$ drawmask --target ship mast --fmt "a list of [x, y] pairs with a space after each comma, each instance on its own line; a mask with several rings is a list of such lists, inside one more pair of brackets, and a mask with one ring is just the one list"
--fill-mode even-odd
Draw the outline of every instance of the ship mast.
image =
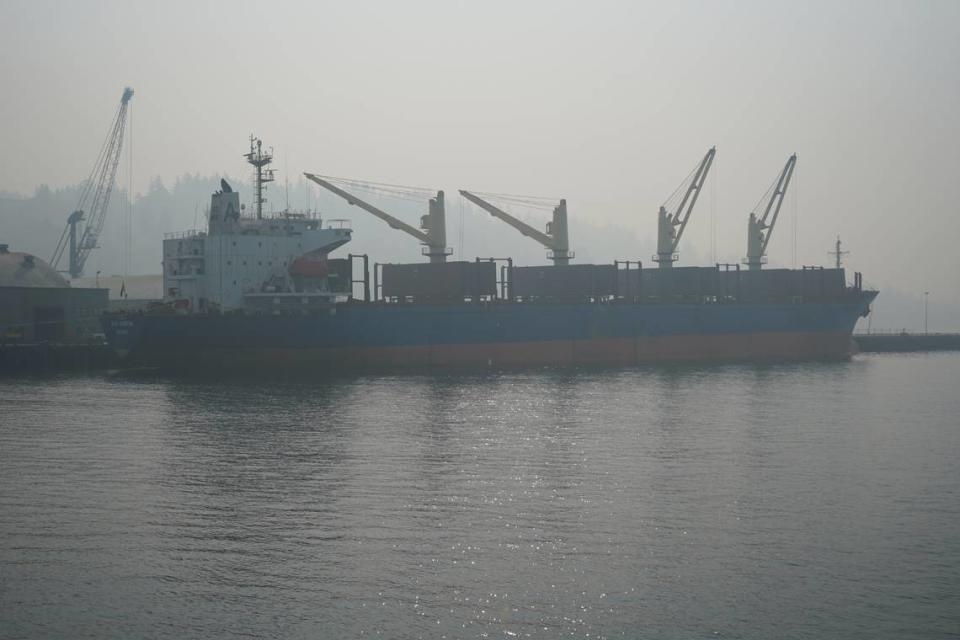
[[252, 135], [250, 137], [250, 149], [249, 153], [245, 155], [247, 162], [255, 168], [255, 208], [257, 221], [262, 219], [262, 208], [266, 200], [263, 195], [265, 184], [275, 180], [274, 174], [274, 170], [265, 168], [273, 161], [273, 157], [272, 148], [265, 154], [262, 149], [262, 141]]
[[837, 235], [835, 246], [835, 250], [827, 253], [835, 257], [835, 261], [836, 269], [840, 269], [842, 266], [842, 260], [843, 256], [849, 254], [849, 251], [842, 251], [842, 245], [841, 240], [839, 235]]

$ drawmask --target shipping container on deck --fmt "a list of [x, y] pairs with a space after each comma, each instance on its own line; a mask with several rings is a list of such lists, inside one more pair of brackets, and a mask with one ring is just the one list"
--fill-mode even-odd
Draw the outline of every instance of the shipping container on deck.
[[845, 274], [844, 269], [827, 269], [820, 267], [805, 267], [801, 270], [793, 272], [799, 276], [799, 294], [805, 300], [823, 300], [836, 299], [843, 294], [845, 287]]
[[713, 296], [716, 286], [716, 268], [710, 267], [673, 267], [675, 268], [648, 270], [651, 283], [647, 290], [661, 302], [686, 303], [701, 303], [705, 297]]
[[382, 264], [382, 294], [384, 298], [415, 302], [461, 302], [468, 298], [474, 300], [495, 296], [497, 290], [496, 277], [496, 265], [492, 262], [449, 262], [439, 263]]
[[717, 264], [717, 270], [715, 294], [718, 301], [726, 303], [734, 302], [740, 299], [742, 292], [742, 274], [746, 272], [737, 264]]
[[843, 296], [845, 288], [845, 279], [844, 270], [807, 267], [801, 270], [781, 269], [767, 269], [750, 271], [745, 269], [720, 271], [718, 285], [722, 296], [744, 303], [775, 303], [837, 300]]
[[740, 292], [739, 301], [747, 303], [788, 302], [798, 295], [796, 284], [796, 279], [791, 271], [786, 269], [765, 269], [761, 270], [742, 270], [739, 275], [740, 281]]
[[348, 258], [328, 258], [326, 262], [329, 270], [328, 281], [328, 287], [331, 292], [349, 294], [352, 290], [353, 271], [352, 266], [353, 260]]
[[631, 302], [640, 302], [644, 294], [641, 284], [642, 271], [643, 269], [639, 262], [617, 261], [617, 265], [615, 297], [618, 299]]
[[716, 267], [674, 267], [669, 269], [639, 269], [619, 270], [617, 296], [649, 303], [700, 303], [718, 294], [718, 275]]
[[512, 296], [525, 300], [548, 301], [568, 301], [597, 300], [614, 296], [617, 289], [617, 273], [614, 265], [562, 265], [513, 267], [510, 289]]

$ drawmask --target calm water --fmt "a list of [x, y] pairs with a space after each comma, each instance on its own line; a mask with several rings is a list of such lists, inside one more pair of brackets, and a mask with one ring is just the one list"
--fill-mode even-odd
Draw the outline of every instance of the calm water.
[[857, 357], [851, 363], [365, 378], [260, 384], [95, 377], [0, 382], [0, 638], [234, 638], [238, 637], [663, 638], [745, 637], [946, 638], [960, 633], [960, 354]]

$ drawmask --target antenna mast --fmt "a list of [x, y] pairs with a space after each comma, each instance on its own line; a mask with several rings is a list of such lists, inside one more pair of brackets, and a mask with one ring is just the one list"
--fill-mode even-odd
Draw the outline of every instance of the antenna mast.
[[273, 152], [272, 147], [268, 153], [263, 152], [261, 139], [256, 138], [252, 134], [250, 137], [250, 152], [245, 155], [248, 163], [255, 167], [255, 205], [256, 217], [258, 220], [262, 219], [262, 208], [266, 200], [263, 195], [265, 184], [275, 180], [274, 174], [274, 170], [266, 168], [273, 160]]
[[850, 252], [841, 250], [841, 246], [842, 246], [840, 237], [838, 234], [835, 244], [835, 250], [827, 253], [835, 257], [835, 264], [837, 269], [842, 268], [842, 257], [849, 254]]

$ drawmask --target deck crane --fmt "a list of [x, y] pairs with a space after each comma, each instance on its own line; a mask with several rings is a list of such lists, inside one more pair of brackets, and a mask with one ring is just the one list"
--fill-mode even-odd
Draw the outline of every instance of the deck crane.
[[[771, 187], [749, 216], [748, 225], [747, 257], [742, 261], [747, 265], [749, 270], [760, 270], [765, 260], [766, 251], [772, 233], [796, 164], [797, 156], [794, 152], [788, 159], [782, 171]], [[757, 216], [760, 206], [766, 203], [762, 217]]]
[[[68, 218], [67, 223], [51, 259], [50, 263], [56, 270], [64, 253], [68, 252], [68, 266], [67, 271], [72, 278], [77, 278], [82, 275], [85, 263], [92, 250], [97, 248], [99, 237], [103, 229], [106, 213], [114, 185], [122, 148], [129, 104], [134, 92], [132, 88], [126, 87], [106, 140], [96, 161], [94, 168], [82, 190], [80, 199], [74, 211]], [[86, 221], [81, 231], [77, 228]]]
[[346, 200], [348, 204], [358, 206], [386, 222], [390, 227], [404, 232], [416, 238], [424, 245], [422, 254], [428, 256], [431, 263], [443, 263], [452, 252], [451, 248], [446, 246], [444, 191], [438, 191], [435, 197], [429, 199], [428, 213], [421, 217], [421, 229], [416, 228], [347, 192], [328, 180], [329, 176], [320, 176], [309, 173], [303, 173], [306, 178]]
[[[659, 209], [658, 218], [658, 233], [657, 254], [652, 258], [661, 268], [671, 268], [678, 258], [677, 249], [683, 233], [710, 169], [716, 152], [716, 147], [711, 147], [691, 174], [684, 181], [671, 198]], [[668, 208], [668, 204], [680, 191], [684, 185], [688, 185], [675, 211], [671, 212]]]
[[536, 229], [469, 191], [460, 190], [460, 194], [469, 201], [484, 209], [493, 216], [502, 220], [519, 231], [524, 235], [532, 238], [541, 244], [549, 250], [547, 257], [557, 265], [568, 265], [570, 260], [575, 255], [569, 249], [566, 200], [562, 199], [558, 206], [554, 207], [552, 221], [547, 223], [545, 233]]

